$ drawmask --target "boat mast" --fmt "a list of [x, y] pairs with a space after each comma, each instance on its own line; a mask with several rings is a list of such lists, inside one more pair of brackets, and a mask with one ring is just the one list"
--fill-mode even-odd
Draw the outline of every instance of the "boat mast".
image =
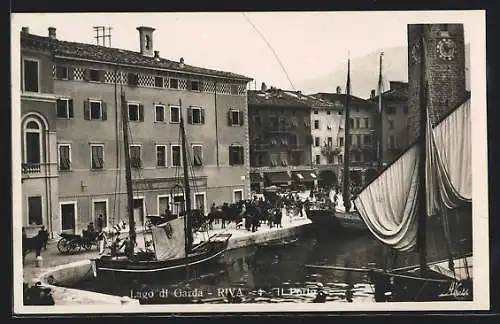
[[192, 246], [192, 234], [190, 218], [191, 204], [191, 197], [189, 179], [188, 159], [187, 155], [186, 142], [186, 135], [184, 127], [184, 123], [182, 109], [182, 102], [179, 98], [180, 116], [180, 121], [181, 141], [183, 172], [184, 189], [185, 210], [184, 222], [185, 234], [185, 249], [186, 257]]
[[350, 58], [348, 58], [348, 70], [347, 74], [346, 95], [345, 120], [345, 140], [344, 142], [345, 146], [344, 150], [343, 177], [343, 202], [346, 212], [350, 211], [351, 203], [350, 205], [349, 182], [349, 173], [350, 135], [350, 122], [349, 124], [350, 116], [350, 110], [349, 106], [350, 100]]
[[128, 116], [127, 105], [124, 92], [122, 90], [121, 95], [122, 118], [123, 132], [124, 147], [125, 167], [126, 183], [127, 193], [127, 207], [129, 223], [129, 236], [131, 241], [135, 244], [136, 242], [136, 233], [135, 228], [133, 191], [132, 183], [131, 168], [130, 153], [128, 131]]
[[382, 105], [382, 90], [383, 86], [382, 81], [382, 59], [384, 52], [380, 53], [379, 71], [378, 92], [379, 95], [378, 102], [377, 129], [377, 151], [378, 171], [380, 171], [383, 165], [383, 128]]
[[427, 111], [426, 92], [427, 88], [425, 70], [426, 61], [425, 60], [424, 33], [424, 27], [423, 23], [420, 27], [420, 54], [421, 58], [420, 63], [420, 91], [419, 95], [420, 111], [420, 134], [419, 171], [419, 201], [418, 238], [418, 244], [420, 259], [420, 266], [422, 272], [427, 268], [427, 250], [426, 246], [427, 236], [426, 238], [427, 212], [426, 185], [426, 143]]

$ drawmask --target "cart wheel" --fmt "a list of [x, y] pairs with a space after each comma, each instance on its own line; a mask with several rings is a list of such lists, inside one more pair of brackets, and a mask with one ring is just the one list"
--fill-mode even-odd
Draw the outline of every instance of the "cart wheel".
[[70, 252], [71, 253], [79, 252], [81, 248], [81, 246], [76, 240], [72, 240], [69, 242]]
[[69, 253], [70, 249], [71, 249], [70, 242], [69, 242], [64, 238], [62, 238], [58, 241], [57, 246], [57, 247], [60, 253], [65, 254]]
[[92, 242], [85, 242], [83, 243], [82, 244], [83, 248], [87, 251], [90, 251], [92, 248]]

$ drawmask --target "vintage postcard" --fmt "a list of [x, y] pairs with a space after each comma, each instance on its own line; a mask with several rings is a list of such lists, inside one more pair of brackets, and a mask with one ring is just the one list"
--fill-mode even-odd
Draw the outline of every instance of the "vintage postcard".
[[16, 314], [55, 314], [161, 312], [335, 312], [405, 310], [485, 310], [489, 309], [488, 184], [486, 128], [485, 11], [399, 11], [393, 12], [93, 13], [24, 13], [12, 15], [12, 91], [14, 300]]

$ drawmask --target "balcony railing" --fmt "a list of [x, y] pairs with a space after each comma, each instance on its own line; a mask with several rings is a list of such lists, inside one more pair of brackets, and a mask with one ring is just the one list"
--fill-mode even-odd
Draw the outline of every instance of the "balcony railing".
[[40, 163], [22, 163], [22, 173], [25, 174], [33, 174], [40, 173], [41, 171], [41, 167]]

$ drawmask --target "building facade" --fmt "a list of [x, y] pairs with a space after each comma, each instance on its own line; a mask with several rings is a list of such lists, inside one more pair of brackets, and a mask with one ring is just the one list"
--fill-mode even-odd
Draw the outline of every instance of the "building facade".
[[313, 171], [311, 157], [311, 125], [310, 118], [311, 110], [306, 100], [300, 99], [297, 94], [274, 88], [267, 89], [264, 84], [260, 91], [248, 91], [249, 132], [250, 144], [250, 160], [252, 184], [253, 191], [260, 192], [264, 187], [272, 185], [291, 185], [295, 182], [314, 183], [316, 179]]
[[[349, 104], [350, 112], [350, 134], [346, 134], [350, 137], [350, 154], [349, 158], [350, 174], [350, 178], [353, 184], [360, 185], [364, 183], [370, 178], [374, 176], [374, 166], [376, 162], [375, 147], [376, 147], [375, 136], [375, 122], [376, 106], [370, 101], [351, 95]], [[343, 107], [339, 111], [344, 118], [339, 119], [341, 125], [345, 122], [345, 111], [347, 95], [342, 93], [340, 87], [337, 87], [336, 93], [318, 93], [313, 96], [315, 97], [330, 101], [336, 107]], [[345, 127], [341, 126], [338, 137], [338, 146], [341, 150], [337, 157], [339, 168], [339, 174], [342, 174], [345, 143]]]
[[[390, 89], [382, 93], [382, 98], [381, 102], [382, 106], [382, 160], [384, 164], [388, 164], [398, 157], [409, 145], [408, 114], [408, 82], [390, 81]], [[370, 100], [378, 109], [379, 101], [379, 95], [375, 96], [375, 90], [372, 90]]]
[[[153, 46], [153, 27], [138, 27], [140, 42], [140, 52], [57, 40], [55, 29], [50, 28], [48, 37], [33, 35], [25, 28], [21, 34], [23, 80], [21, 105], [23, 132], [23, 198], [26, 204], [23, 209], [23, 224], [27, 226], [44, 224], [53, 233], [64, 231], [78, 233], [101, 214], [107, 226], [127, 219], [127, 205], [125, 180], [121, 92], [125, 97], [123, 117], [128, 118], [134, 197], [134, 213], [138, 226], [144, 224], [146, 215], [161, 214], [168, 208], [177, 213], [184, 208], [183, 194], [178, 185], [182, 174], [179, 124], [181, 115], [185, 122], [188, 144], [187, 151], [194, 173], [191, 177], [192, 207], [207, 210], [211, 203], [229, 202], [246, 198], [250, 190], [249, 168], [248, 121], [246, 86], [249, 78], [236, 74], [200, 68], [185, 64], [182, 58], [177, 62], [161, 58]], [[34, 201], [35, 193], [41, 198], [42, 220], [33, 222], [32, 209], [41, 204]]]

